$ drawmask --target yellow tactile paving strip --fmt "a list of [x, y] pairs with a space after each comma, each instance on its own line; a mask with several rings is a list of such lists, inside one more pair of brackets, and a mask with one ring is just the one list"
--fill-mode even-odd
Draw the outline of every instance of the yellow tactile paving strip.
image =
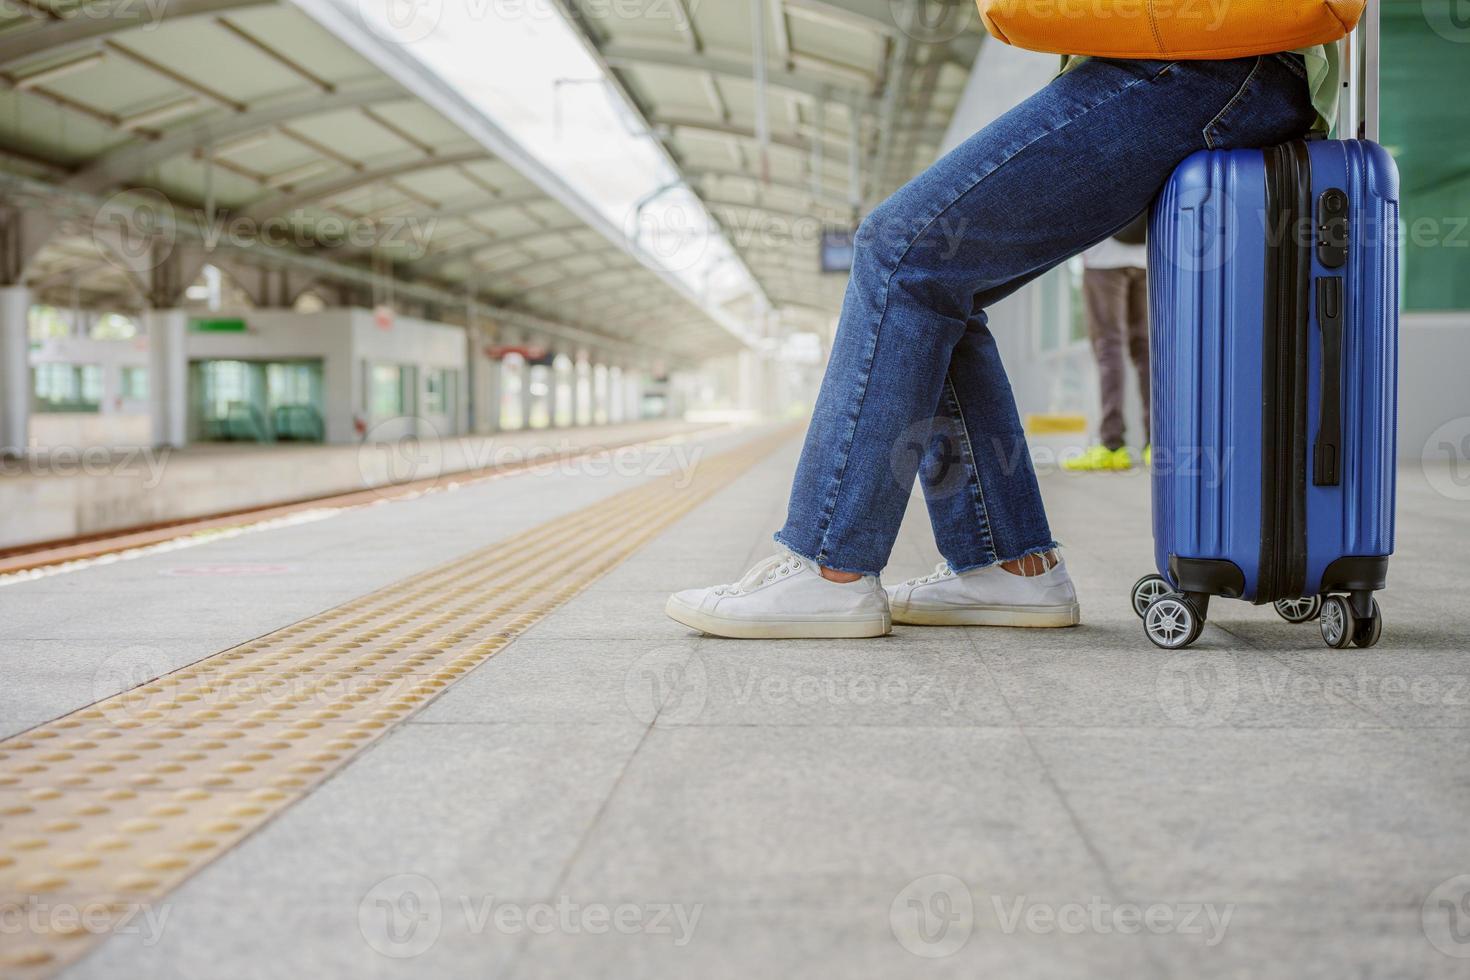
[[92, 942], [132, 922], [188, 877], [300, 798], [399, 723], [789, 438], [784, 430], [699, 462], [686, 486], [676, 476], [662, 477], [300, 622], [220, 653], [0, 742], [0, 976], [25, 978], [50, 975], [85, 952]]

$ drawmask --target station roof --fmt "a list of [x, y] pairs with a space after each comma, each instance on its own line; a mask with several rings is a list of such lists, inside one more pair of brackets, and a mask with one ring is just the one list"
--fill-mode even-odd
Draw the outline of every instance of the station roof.
[[[847, 277], [821, 273], [814, 228], [850, 229], [870, 207], [934, 160], [982, 39], [973, 0], [838, 0], [630, 0], [625, 6], [601, 0], [570, 0], [572, 16], [777, 307], [805, 309], [819, 316], [836, 315]], [[765, 70], [759, 80], [756, 65], [763, 54]]]
[[[744, 344], [741, 311], [713, 308], [612, 224], [598, 219], [564, 183], [528, 164], [492, 124], [441, 86], [405, 79], [402, 54], [350, 45], [300, 8], [274, 0], [91, 0], [14, 0], [0, 8], [0, 160], [7, 171], [86, 200], [139, 191], [166, 198], [174, 220], [233, 243], [250, 235], [311, 258], [326, 280], [334, 270], [442, 290], [448, 298], [468, 293], [578, 337], [696, 357]], [[850, 226], [860, 210], [931, 160], [979, 40], [972, 27], [938, 43], [919, 43], [897, 26], [888, 0], [758, 0], [766, 43], [765, 148], [757, 137], [754, 11], [748, 3], [630, 0], [625, 3], [671, 4], [678, 17], [606, 16], [603, 0], [577, 0], [564, 9], [702, 200], [776, 308], [831, 319], [840, 302], [843, 278], [818, 273], [812, 224]], [[138, 309], [149, 293], [143, 276], [108, 253], [93, 220], [64, 220], [26, 265], [25, 278], [47, 301]], [[266, 253], [243, 246], [236, 257], [247, 266]], [[773, 216], [793, 235], [771, 234]]]

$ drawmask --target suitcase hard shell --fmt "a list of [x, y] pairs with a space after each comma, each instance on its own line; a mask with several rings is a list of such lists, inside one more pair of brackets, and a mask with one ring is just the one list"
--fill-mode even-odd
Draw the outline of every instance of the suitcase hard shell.
[[1383, 587], [1393, 542], [1398, 298], [1398, 178], [1393, 160], [1376, 142], [1314, 139], [1265, 149], [1196, 152], [1179, 166], [1154, 204], [1149, 233], [1152, 384], [1153, 522], [1157, 576], [1147, 576], [1135, 587], [1134, 608], [1142, 615], [1167, 598], [1145, 627], [1155, 644], [1182, 648], [1199, 635], [1211, 594], [1275, 604], [1285, 618], [1304, 622], [1321, 610], [1323, 635], [1332, 646], [1376, 642], [1380, 623], [1372, 592]]

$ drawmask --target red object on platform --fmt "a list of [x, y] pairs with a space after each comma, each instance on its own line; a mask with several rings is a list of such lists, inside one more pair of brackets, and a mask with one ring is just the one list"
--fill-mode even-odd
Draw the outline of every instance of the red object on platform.
[[509, 354], [517, 354], [529, 362], [539, 361], [545, 358], [547, 352], [545, 348], [522, 345], [487, 345], [484, 349], [485, 355], [491, 359], [502, 360]]

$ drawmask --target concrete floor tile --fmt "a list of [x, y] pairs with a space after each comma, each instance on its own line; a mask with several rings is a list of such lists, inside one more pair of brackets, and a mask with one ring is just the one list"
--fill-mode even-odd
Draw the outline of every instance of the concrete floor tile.
[[1018, 732], [979, 728], [736, 727], [655, 728], [640, 747], [566, 879], [565, 888], [577, 894], [659, 897], [671, 901], [741, 901], [819, 909], [843, 903], [890, 902], [895, 889], [920, 876], [941, 871], [1007, 894], [1055, 894], [1069, 888], [1107, 889], [1069, 816], [1043, 779], [1026, 739]]
[[532, 634], [511, 645], [440, 695], [428, 708], [414, 718], [414, 723], [462, 723], [537, 722], [542, 723], [636, 725], [651, 723], [672, 686], [681, 686], [683, 666], [699, 641], [691, 637], [674, 637], [655, 642], [636, 640], [606, 640], [594, 643], [579, 639], [538, 637]]
[[1318, 903], [1357, 909], [1417, 906], [1438, 882], [1461, 871], [1470, 833], [1461, 816], [1470, 805], [1470, 782], [1457, 775], [1450, 732], [1421, 743], [1396, 731], [1256, 731], [1235, 729], [1164, 733], [1153, 731], [1032, 731], [1029, 735], [1045, 766], [1122, 891], [1139, 897], [1290, 906]]
[[934, 630], [900, 630], [881, 639], [837, 641], [724, 641], [710, 637], [700, 644], [679, 675], [682, 698], [659, 715], [657, 725], [930, 726], [1008, 727], [1014, 720], [983, 660], [972, 651], [958, 632], [949, 644], [933, 637]]

